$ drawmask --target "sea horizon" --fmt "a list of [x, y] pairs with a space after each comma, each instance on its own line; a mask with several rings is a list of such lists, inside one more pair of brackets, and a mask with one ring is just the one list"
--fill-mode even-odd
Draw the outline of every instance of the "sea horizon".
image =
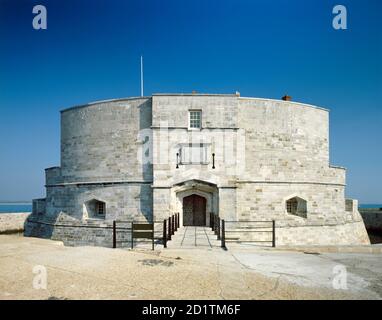
[[0, 205], [12, 205], [27, 204], [32, 204], [32, 201], [0, 201]]

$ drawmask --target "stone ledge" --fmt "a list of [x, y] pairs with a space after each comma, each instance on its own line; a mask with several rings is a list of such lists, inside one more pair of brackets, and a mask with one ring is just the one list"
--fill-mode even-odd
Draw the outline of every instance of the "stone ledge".
[[133, 97], [121, 98], [111, 99], [96, 101], [85, 104], [72, 106], [73, 107], [66, 108], [60, 111], [62, 113], [66, 112], [67, 111], [83, 108], [92, 106], [96, 105], [100, 105], [115, 102], [121, 102], [135, 100], [148, 100], [152, 98], [151, 96], [145, 96], [143, 97]]
[[67, 182], [55, 184], [46, 184], [45, 187], [57, 187], [72, 186], [93, 185], [109, 185], [130, 184], [151, 184], [152, 182], [151, 180], [147, 181], [141, 180], [122, 180], [120, 181], [92, 181], [72, 182]]
[[338, 183], [327, 182], [311, 181], [290, 181], [270, 180], [237, 180], [236, 183], [247, 184], [296, 184], [321, 185], [325, 185], [342, 186], [346, 186], [346, 184]]

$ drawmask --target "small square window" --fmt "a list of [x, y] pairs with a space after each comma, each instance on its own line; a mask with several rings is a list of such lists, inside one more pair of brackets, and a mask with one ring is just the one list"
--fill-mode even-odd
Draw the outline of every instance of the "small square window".
[[104, 215], [105, 213], [105, 203], [101, 202], [97, 202], [96, 205], [96, 211], [98, 215]]
[[201, 127], [201, 111], [199, 110], [191, 110], [193, 111], [189, 111], [189, 128], [192, 129], [200, 129]]

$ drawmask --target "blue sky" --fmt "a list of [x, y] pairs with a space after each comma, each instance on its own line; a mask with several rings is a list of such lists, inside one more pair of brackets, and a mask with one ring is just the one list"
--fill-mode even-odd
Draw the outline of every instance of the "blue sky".
[[[267, 1], [179, 0], [134, 1], [60, 0], [51, 1], [11, 0], [0, 0], [0, 200], [27, 200], [44, 195], [44, 168], [60, 164], [60, 132], [59, 109], [96, 100], [139, 95], [139, 56], [143, 53], [145, 61], [145, 95], [157, 92], [185, 92], [232, 93], [239, 90], [242, 96], [279, 98], [287, 92], [296, 101], [310, 103], [330, 109], [330, 140], [331, 164], [345, 166], [347, 170], [347, 196], [357, 198], [363, 203], [382, 203], [382, 150], [381, 146], [382, 108], [382, 0], [329, 1], [323, 0], [300, 1], [296, 0]], [[38, 4], [46, 5], [48, 13], [48, 29], [36, 31], [32, 27], [32, 7]], [[332, 10], [335, 4], [344, 4], [348, 11], [348, 30], [334, 30], [332, 26]]]

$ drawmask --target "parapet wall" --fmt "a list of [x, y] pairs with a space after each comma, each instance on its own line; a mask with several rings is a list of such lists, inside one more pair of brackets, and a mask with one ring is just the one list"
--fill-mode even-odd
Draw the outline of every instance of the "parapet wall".
[[48, 218], [46, 217], [42, 218], [35, 215], [30, 216], [26, 225], [24, 236], [31, 237], [37, 237], [61, 241], [66, 245], [71, 246], [95, 246], [112, 247], [112, 221], [80, 221], [65, 214], [60, 214], [56, 216]]
[[26, 220], [30, 214], [29, 212], [25, 213], [18, 213], [0, 214], [0, 234], [5, 234], [20, 233], [24, 231], [24, 225]]
[[362, 221], [357, 222], [333, 225], [313, 226], [287, 227], [276, 228], [276, 245], [351, 245], [369, 245], [370, 241]]
[[147, 98], [136, 98], [109, 102], [105, 102], [68, 109], [61, 112], [61, 174], [63, 183], [119, 181], [152, 181], [152, 169], [150, 164], [139, 162], [138, 155], [145, 138], [140, 136], [140, 130], [150, 129], [151, 123], [151, 100]]
[[252, 98], [240, 98], [238, 106], [238, 127], [245, 129], [245, 159], [246, 167], [243, 179], [259, 181], [308, 182], [315, 182], [345, 185], [345, 172], [343, 168], [334, 167], [329, 165], [329, 115], [328, 110], [304, 104], [292, 102]]
[[53, 185], [57, 184], [62, 183], [61, 172], [61, 168], [56, 166], [56, 167], [47, 168], [45, 169], [45, 173], [46, 185]]

